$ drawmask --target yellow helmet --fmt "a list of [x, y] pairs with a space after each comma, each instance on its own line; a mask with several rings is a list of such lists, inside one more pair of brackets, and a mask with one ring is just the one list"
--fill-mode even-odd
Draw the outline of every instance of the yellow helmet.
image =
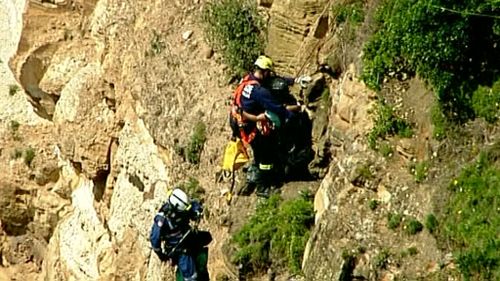
[[273, 62], [272, 61], [269, 57], [262, 55], [258, 57], [254, 64], [256, 66], [264, 70], [272, 70], [273, 66]]

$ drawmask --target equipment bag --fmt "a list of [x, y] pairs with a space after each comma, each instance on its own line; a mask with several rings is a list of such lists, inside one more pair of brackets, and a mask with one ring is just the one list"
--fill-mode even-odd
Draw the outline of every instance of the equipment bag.
[[223, 161], [222, 169], [226, 171], [234, 172], [243, 166], [249, 161], [249, 157], [246, 148], [241, 139], [237, 138], [239, 139], [234, 140], [230, 140], [226, 147], [224, 154]]

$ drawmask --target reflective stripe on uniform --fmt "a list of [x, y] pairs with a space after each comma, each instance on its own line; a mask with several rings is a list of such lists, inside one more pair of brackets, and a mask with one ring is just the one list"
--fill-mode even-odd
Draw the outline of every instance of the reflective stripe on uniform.
[[184, 279], [184, 281], [196, 281], [197, 279], [197, 274], [196, 272], [190, 277], [183, 277]]
[[247, 84], [243, 89], [242, 93], [241, 95], [248, 99], [250, 99], [251, 93], [254, 87], [255, 86], [251, 84]]
[[259, 164], [259, 169], [262, 170], [271, 170], [273, 166], [272, 164]]

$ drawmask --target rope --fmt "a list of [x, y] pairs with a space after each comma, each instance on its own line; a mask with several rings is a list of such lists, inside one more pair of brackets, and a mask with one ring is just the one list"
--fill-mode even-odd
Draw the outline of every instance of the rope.
[[484, 14], [477, 13], [464, 11], [460, 11], [449, 8], [447, 8], [435, 5], [430, 5], [430, 7], [437, 9], [439, 9], [443, 11], [447, 11], [452, 13], [459, 14], [465, 16], [474, 16], [490, 18], [496, 19], [500, 19], [500, 16]]

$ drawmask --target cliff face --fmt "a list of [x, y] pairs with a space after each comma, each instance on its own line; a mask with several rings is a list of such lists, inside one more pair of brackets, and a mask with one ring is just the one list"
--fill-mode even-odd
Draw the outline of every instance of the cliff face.
[[[0, 173], [5, 176], [0, 183], [0, 280], [162, 280], [171, 273], [171, 268], [160, 263], [149, 247], [148, 237], [152, 219], [170, 187], [191, 177], [198, 179], [205, 192], [207, 217], [201, 227], [211, 230], [214, 238], [210, 251], [210, 271], [214, 277], [220, 273], [233, 276], [223, 245], [229, 236], [224, 220], [228, 213], [234, 213], [221, 196], [222, 185], [213, 182], [229, 132], [227, 124], [227, 107], [232, 88], [227, 82], [219, 56], [205, 42], [198, 18], [203, 0], [151, 1], [41, 1], [1, 0], [1, 25], [0, 41], [9, 43], [1, 47], [0, 96]], [[391, 280], [396, 276], [412, 279], [425, 276], [447, 262], [446, 257], [436, 248], [434, 239], [427, 233], [410, 238], [387, 230], [385, 219], [387, 212], [397, 211], [420, 218], [430, 210], [430, 185], [418, 192], [403, 163], [410, 154], [419, 155], [418, 148], [429, 145], [424, 134], [409, 143], [398, 140], [398, 160], [390, 162], [367, 148], [365, 135], [373, 125], [371, 113], [375, 95], [358, 81], [356, 63], [342, 66], [342, 74], [334, 77], [316, 72], [317, 64], [327, 62], [331, 53], [338, 53], [327, 1], [276, 1], [260, 1], [260, 10], [269, 17], [269, 46], [267, 51], [277, 62], [279, 72], [285, 74], [313, 73], [314, 83], [325, 84], [330, 93], [326, 98], [304, 94], [312, 120], [316, 171], [323, 179], [315, 197], [316, 223], [304, 256], [303, 267], [306, 280], [347, 280], [345, 276], [356, 275], [371, 280]], [[179, 156], [176, 149], [186, 145], [197, 121], [206, 124], [207, 137], [199, 166], [190, 165]], [[393, 250], [418, 246], [419, 256], [398, 261], [401, 266], [378, 268], [375, 259], [388, 248]], [[410, 98], [426, 94], [423, 83], [412, 79], [406, 92]], [[382, 203], [375, 211], [369, 210], [368, 203], [373, 198]], [[247, 211], [253, 209], [254, 199], [243, 199]], [[428, 132], [427, 124], [421, 130]]]
[[[117, 29], [110, 28], [121, 21], [120, 28], [130, 29], [138, 15], [133, 12], [134, 7], [122, 3], [104, 1], [96, 2], [44, 3], [29, 2], [25, 10], [23, 33], [10, 38], [16, 47], [21, 34], [17, 54], [9, 62], [20, 84], [18, 92], [8, 95], [9, 91], [1, 91], [7, 101], [2, 107], [16, 102], [15, 107], [23, 109], [16, 112], [1, 111], [6, 117], [2, 138], [3, 173], [9, 175], [2, 186], [2, 203], [5, 207], [1, 218], [5, 236], [2, 236], [2, 264], [8, 267], [1, 273], [10, 278], [19, 278], [27, 269], [43, 280], [97, 280], [120, 279], [161, 280], [164, 273], [157, 259], [151, 256], [148, 240], [151, 219], [164, 198], [170, 182], [166, 168], [171, 162], [160, 153], [144, 123], [136, 114], [136, 105], [129, 90], [129, 80], [121, 78], [132, 74], [135, 78], [139, 73], [126, 67], [130, 63], [141, 63], [132, 56], [142, 50], [128, 37], [119, 38]], [[13, 9], [4, 12], [22, 19], [23, 4], [18, 3], [17, 15]], [[4, 64], [15, 54], [11, 51], [1, 58]], [[26, 161], [29, 149], [33, 160]], [[132, 35], [119, 30], [124, 37]], [[12, 84], [18, 84], [12, 77]]]

